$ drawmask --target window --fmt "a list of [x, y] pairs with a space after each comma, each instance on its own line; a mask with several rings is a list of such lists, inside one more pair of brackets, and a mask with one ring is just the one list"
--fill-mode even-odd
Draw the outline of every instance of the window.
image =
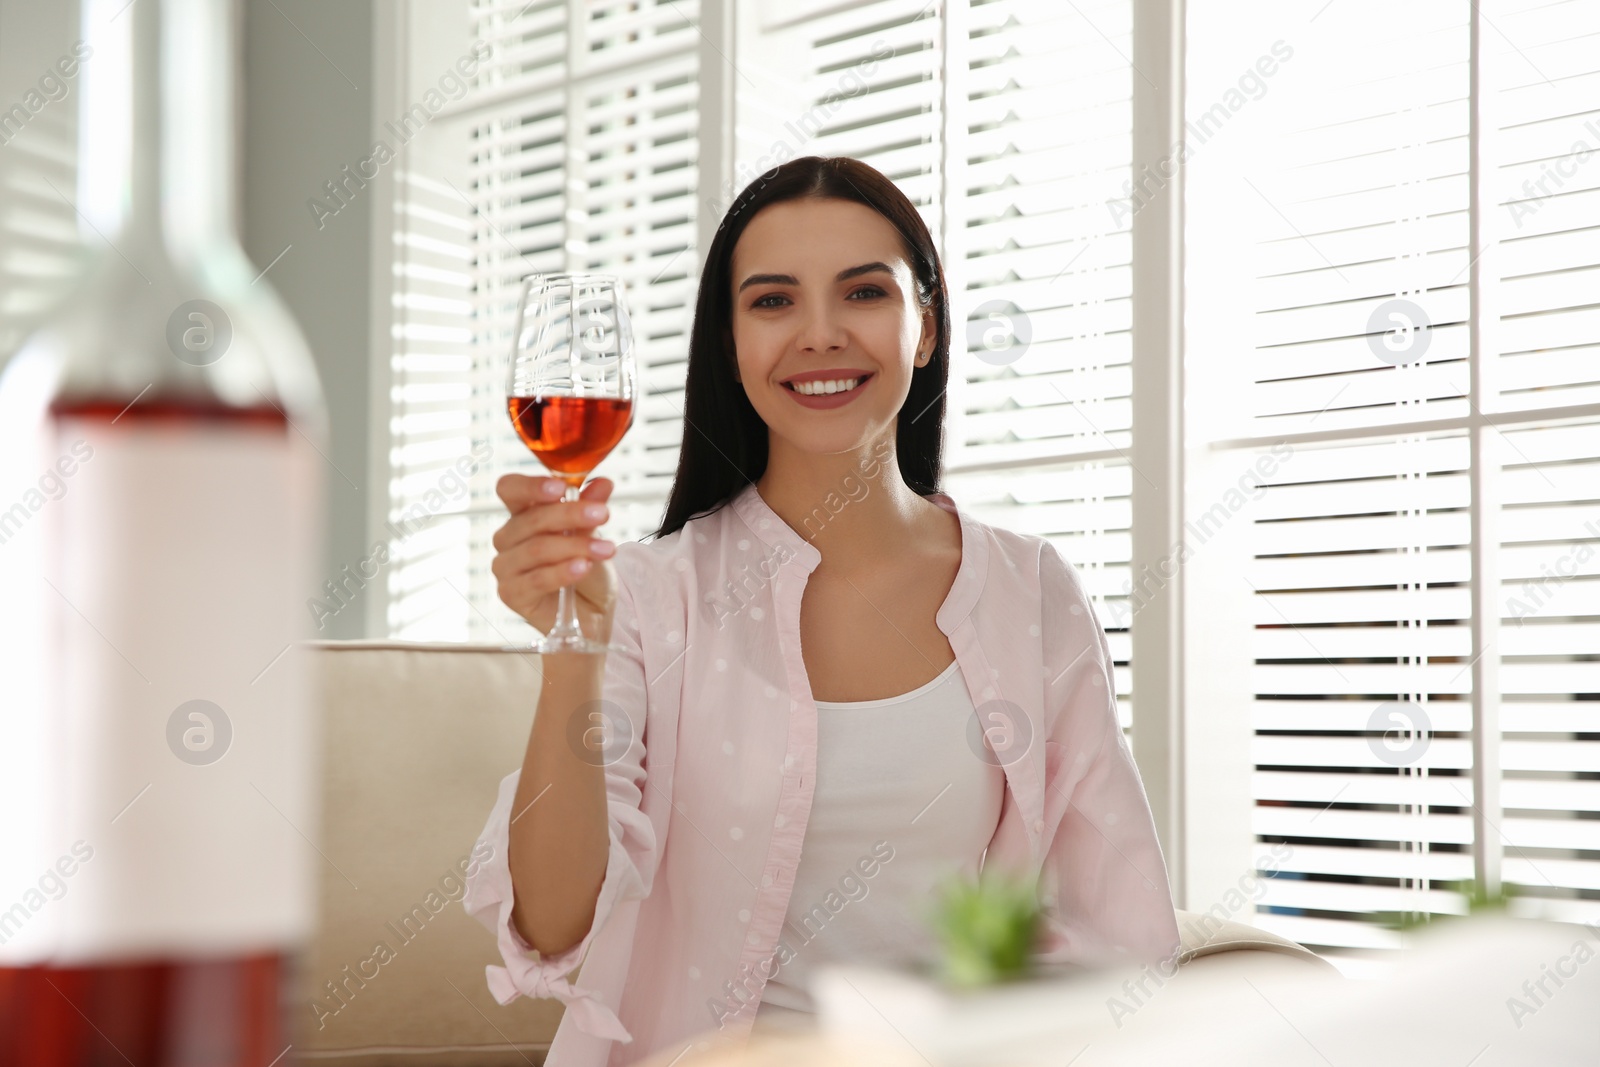
[[[1322, 950], [1352, 974], [1372, 971], [1374, 952], [1400, 943], [1384, 919], [1466, 911], [1454, 882], [1503, 879], [1519, 896], [1517, 911], [1565, 921], [1600, 917], [1600, 661], [1600, 558], [1600, 393], [1595, 386], [1600, 325], [1600, 162], [1600, 10], [1591, 4], [1425, 2], [1398, 6], [1356, 1], [1329, 5], [1314, 22], [1284, 28], [1293, 54], [1261, 89], [1258, 113], [1198, 150], [1214, 171], [1189, 190], [1192, 214], [1226, 208], [1236, 232], [1195, 222], [1205, 235], [1190, 243], [1192, 299], [1220, 301], [1191, 324], [1190, 363], [1231, 383], [1233, 423], [1217, 432], [1223, 450], [1279, 444], [1285, 455], [1247, 530], [1253, 708], [1253, 829], [1260, 842], [1289, 842], [1293, 851], [1259, 903], [1258, 924]], [[1192, 6], [1190, 53], [1224, 47], [1221, 5]], [[1208, 113], [1204, 96], [1187, 101], [1191, 123]], [[1474, 156], [1486, 192], [1474, 204]], [[1474, 66], [1474, 18], [1483, 45]], [[1488, 120], [1474, 130], [1475, 103]]]

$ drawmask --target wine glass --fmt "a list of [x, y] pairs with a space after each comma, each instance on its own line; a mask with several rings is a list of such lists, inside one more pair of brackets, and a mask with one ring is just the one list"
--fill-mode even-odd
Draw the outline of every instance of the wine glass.
[[[633, 337], [621, 279], [604, 273], [536, 274], [525, 279], [519, 301], [507, 382], [508, 411], [517, 434], [550, 472], [566, 482], [565, 501], [577, 501], [586, 476], [613, 450], [631, 425], [637, 375]], [[574, 593], [564, 584], [559, 591], [556, 622], [551, 630], [531, 647], [540, 654], [567, 652], [605, 652], [611, 646], [585, 638], [578, 624]]]

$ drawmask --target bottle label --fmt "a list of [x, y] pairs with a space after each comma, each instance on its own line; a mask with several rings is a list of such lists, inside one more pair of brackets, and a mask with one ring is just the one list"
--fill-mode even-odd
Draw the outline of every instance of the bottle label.
[[7, 451], [0, 463], [0, 807], [8, 815], [0, 863], [0, 965], [235, 953], [294, 946], [311, 934], [317, 876], [318, 740], [299, 640], [310, 634], [303, 601], [313, 582], [320, 501], [320, 458], [290, 427], [208, 420], [64, 417], [1, 430]]

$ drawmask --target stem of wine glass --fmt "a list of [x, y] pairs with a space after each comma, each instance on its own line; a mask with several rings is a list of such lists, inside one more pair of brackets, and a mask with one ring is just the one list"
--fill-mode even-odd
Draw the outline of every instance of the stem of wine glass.
[[[582, 639], [583, 635], [576, 614], [576, 595], [569, 584], [564, 584], [559, 588], [556, 623], [546, 636], [546, 640]], [[562, 501], [569, 503], [580, 500], [580, 487], [568, 483]], [[579, 579], [573, 579], [573, 585]]]

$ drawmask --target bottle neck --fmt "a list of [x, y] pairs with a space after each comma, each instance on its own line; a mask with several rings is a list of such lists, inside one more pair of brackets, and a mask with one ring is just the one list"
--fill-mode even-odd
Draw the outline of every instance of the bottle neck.
[[86, 242], [97, 243], [101, 236], [127, 254], [121, 243], [163, 243], [171, 254], [184, 258], [218, 242], [236, 242], [233, 188], [235, 167], [232, 3], [220, 0], [83, 0], [84, 36], [93, 51], [85, 62], [80, 119], [79, 212]]

